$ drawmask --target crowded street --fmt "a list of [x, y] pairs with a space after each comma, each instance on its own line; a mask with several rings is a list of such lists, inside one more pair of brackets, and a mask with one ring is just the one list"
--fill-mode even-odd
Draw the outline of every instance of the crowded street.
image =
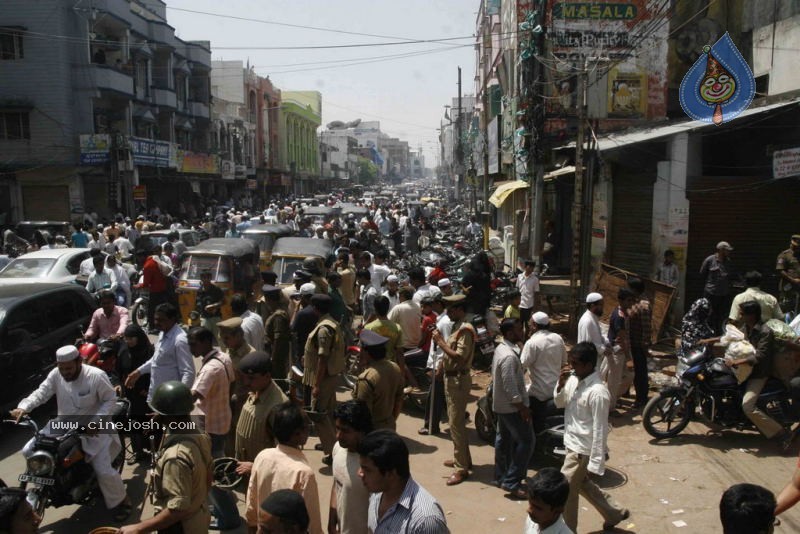
[[793, 43], [800, 42], [800, 4], [793, 2], [654, 0], [408, 0], [401, 3], [214, 0], [8, 0], [0, 16], [0, 534], [135, 534], [148, 533], [371, 534], [800, 533], [800, 226], [794, 209], [800, 196], [800, 88]]

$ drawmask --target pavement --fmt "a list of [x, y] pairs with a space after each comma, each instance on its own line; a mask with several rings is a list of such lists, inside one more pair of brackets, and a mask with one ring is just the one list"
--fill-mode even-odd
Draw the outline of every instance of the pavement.
[[[598, 481], [621, 505], [630, 509], [631, 516], [616, 532], [639, 533], [719, 533], [718, 504], [722, 492], [733, 483], [747, 482], [763, 485], [777, 494], [790, 478], [797, 462], [798, 442], [789, 453], [782, 454], [753, 431], [712, 431], [702, 422], [692, 422], [684, 433], [671, 440], [656, 442], [643, 430], [640, 414], [622, 409], [622, 417], [612, 419], [613, 428], [609, 438], [610, 457], [605, 475]], [[444, 509], [450, 530], [455, 533], [519, 533], [523, 531], [527, 503], [506, 499], [503, 491], [487, 484], [493, 477], [493, 448], [480, 440], [471, 421], [468, 425], [474, 468], [472, 476], [459, 486], [447, 487], [445, 482], [451, 471], [441, 464], [453, 454], [446, 428], [440, 436], [421, 436], [416, 433], [422, 423], [420, 413], [405, 410], [398, 422], [398, 432], [405, 437], [411, 453], [411, 475], [438, 499]], [[40, 532], [85, 534], [96, 527], [115, 525], [100, 498], [91, 505], [47, 509]], [[19, 451], [30, 435], [28, 430], [4, 426], [0, 444], [0, 478], [12, 484], [24, 466]], [[321, 463], [322, 453], [313, 450], [317, 438], [310, 438], [304, 452], [318, 474], [323, 525], [327, 522], [328, 501], [332, 483], [330, 468]], [[140, 505], [146, 482], [144, 467], [126, 465], [123, 474], [128, 493], [136, 504]], [[578, 531], [582, 533], [602, 533], [602, 517], [582, 498]], [[781, 516], [782, 524], [775, 529], [776, 534], [800, 532], [800, 510], [800, 505]], [[475, 402], [482, 393], [489, 376], [476, 371], [469, 411], [474, 420]], [[529, 474], [546, 465], [558, 465], [557, 461], [537, 457], [533, 459]], [[339, 400], [349, 399], [349, 393], [343, 389], [339, 391]], [[142, 513], [148, 518], [153, 510], [147, 505]], [[240, 511], [243, 511], [243, 495], [239, 492]], [[129, 523], [140, 515], [138, 506]], [[246, 529], [242, 527], [228, 532], [244, 533]]]

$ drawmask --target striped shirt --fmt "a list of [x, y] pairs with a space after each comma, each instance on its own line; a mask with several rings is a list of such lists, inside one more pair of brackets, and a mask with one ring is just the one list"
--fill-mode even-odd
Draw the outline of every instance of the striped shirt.
[[523, 371], [518, 354], [519, 350], [515, 345], [504, 339], [502, 343], [495, 349], [492, 366], [492, 386], [493, 390], [492, 407], [495, 412], [501, 414], [508, 414], [518, 412], [515, 403], [523, 403], [526, 407], [529, 402], [525, 387]]
[[270, 383], [265, 390], [255, 393], [251, 392], [243, 406], [236, 426], [235, 449], [236, 459], [240, 461], [253, 461], [260, 451], [266, 448], [275, 447], [277, 443], [274, 438], [268, 418], [269, 413], [275, 406], [289, 400], [274, 381]]
[[205, 433], [220, 435], [225, 434], [229, 431], [231, 423], [230, 386], [235, 377], [233, 366], [228, 356], [215, 348], [202, 358], [202, 365], [195, 379], [191, 391], [200, 395], [195, 402], [195, 406], [204, 414]]
[[398, 501], [387, 510], [383, 517], [378, 517], [382, 493], [375, 493], [370, 496], [368, 519], [369, 532], [373, 534], [450, 534], [442, 508], [432, 495], [409, 477], [403, 492]]

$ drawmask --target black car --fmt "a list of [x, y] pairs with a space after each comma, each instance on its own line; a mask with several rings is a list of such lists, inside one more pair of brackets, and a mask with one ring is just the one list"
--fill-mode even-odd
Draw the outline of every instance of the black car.
[[20, 400], [35, 390], [55, 365], [55, 353], [59, 347], [72, 344], [80, 334], [80, 329], [87, 329], [96, 306], [92, 298], [83, 287], [75, 284], [28, 283], [0, 287], [0, 411], [4, 412], [15, 407]]

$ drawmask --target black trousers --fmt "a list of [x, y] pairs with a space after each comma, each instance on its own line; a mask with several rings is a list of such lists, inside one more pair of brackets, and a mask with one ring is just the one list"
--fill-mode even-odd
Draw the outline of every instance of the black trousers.
[[712, 328], [715, 335], [721, 335], [724, 331], [723, 325], [729, 314], [732, 303], [733, 297], [729, 295], [719, 296], [710, 294], [705, 291], [704, 295], [709, 301], [711, 305], [711, 312], [709, 320], [709, 324]]
[[642, 347], [631, 347], [631, 351], [634, 367], [634, 385], [637, 403], [642, 404], [647, 403], [649, 388], [649, 382], [647, 360], [647, 353]]
[[147, 312], [148, 320], [148, 328], [153, 329], [155, 328], [154, 321], [154, 315], [156, 307], [161, 304], [168, 302], [168, 291], [162, 292], [151, 292], [149, 295], [149, 300]]
[[544, 401], [539, 400], [535, 397], [529, 396], [529, 408], [531, 415], [534, 435], [538, 435], [546, 429], [547, 417], [558, 413], [558, 411], [552, 398]]

